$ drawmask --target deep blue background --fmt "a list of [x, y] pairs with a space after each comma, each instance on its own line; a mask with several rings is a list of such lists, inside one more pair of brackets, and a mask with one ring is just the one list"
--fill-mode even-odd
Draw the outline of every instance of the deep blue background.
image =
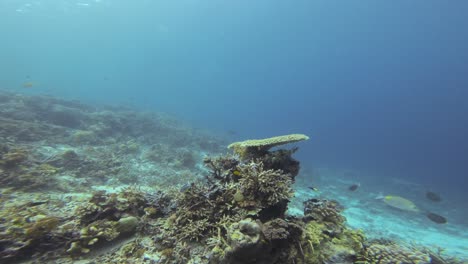
[[[77, 5], [75, 1], [25, 1], [5, 0], [0, 3], [0, 88], [30, 93], [45, 93], [97, 102], [125, 103], [144, 109], [172, 112], [200, 126], [223, 133], [235, 130], [237, 139], [256, 138], [295, 132], [308, 134], [312, 140], [301, 144], [300, 158], [306, 166], [324, 166], [359, 169], [379, 177], [395, 177], [423, 183], [435, 189], [446, 188], [463, 192], [468, 188], [468, 1], [393, 0], [389, 1], [248, 0], [82, 1], [85, 5]], [[31, 89], [23, 88], [21, 84], [28, 81], [35, 83]]]

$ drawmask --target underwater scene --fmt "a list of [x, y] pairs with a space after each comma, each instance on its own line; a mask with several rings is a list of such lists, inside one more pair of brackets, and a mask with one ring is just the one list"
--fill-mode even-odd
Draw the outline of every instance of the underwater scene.
[[468, 21], [466, 1], [400, 0], [387, 1], [245, 0], [0, 0], [0, 264], [19, 263], [95, 264], [99, 263], [200, 264], [468, 264]]

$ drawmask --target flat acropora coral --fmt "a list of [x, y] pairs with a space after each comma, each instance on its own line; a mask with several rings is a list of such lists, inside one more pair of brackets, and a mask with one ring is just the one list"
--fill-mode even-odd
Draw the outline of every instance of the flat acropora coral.
[[263, 139], [255, 139], [237, 142], [235, 142], [229, 145], [228, 148], [231, 149], [243, 159], [247, 159], [255, 156], [259, 156], [267, 152], [272, 148], [278, 146], [290, 143], [292, 143], [309, 139], [309, 137], [303, 134], [291, 134], [285, 135], [272, 137]]

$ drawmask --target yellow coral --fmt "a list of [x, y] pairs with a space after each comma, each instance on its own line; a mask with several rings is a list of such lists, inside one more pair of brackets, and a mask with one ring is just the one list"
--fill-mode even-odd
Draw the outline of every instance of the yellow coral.
[[303, 246], [302, 246], [305, 250], [305, 259], [307, 260], [304, 262], [309, 264], [315, 263], [319, 263], [319, 259], [321, 258], [320, 245], [325, 237], [323, 233], [325, 226], [323, 223], [319, 223], [315, 221], [311, 221], [306, 224], [305, 229], [305, 235], [303, 238]]
[[229, 145], [228, 148], [231, 149], [243, 159], [248, 158], [256, 154], [263, 153], [267, 151], [273, 147], [285, 144], [292, 143], [304, 140], [308, 140], [310, 138], [303, 134], [288, 134], [290, 135], [285, 135], [273, 137], [262, 139], [257, 139], [235, 142]]
[[49, 175], [54, 174], [58, 172], [58, 168], [53, 166], [46, 163], [42, 164], [37, 167], [37, 172], [38, 172], [42, 174]]
[[319, 245], [322, 239], [324, 239], [323, 231], [325, 228], [325, 224], [314, 221], [309, 221], [306, 225], [305, 229], [306, 239], [312, 243], [312, 244]]
[[96, 134], [92, 131], [80, 130], [71, 135], [72, 139], [75, 143], [90, 143], [95, 141], [96, 139]]
[[15, 167], [27, 159], [28, 155], [27, 151], [22, 149], [17, 148], [19, 149], [13, 149], [8, 152], [2, 156], [0, 154], [0, 166], [4, 166], [8, 168]]
[[50, 232], [57, 227], [59, 223], [59, 219], [55, 217], [50, 217], [44, 216], [27, 228], [25, 230], [25, 235], [29, 238], [35, 239], [45, 235], [46, 234]]

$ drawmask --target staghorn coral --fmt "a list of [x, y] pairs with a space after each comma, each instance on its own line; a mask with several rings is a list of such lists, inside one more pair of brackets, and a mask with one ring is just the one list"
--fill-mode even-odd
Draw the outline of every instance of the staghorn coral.
[[269, 138], [261, 139], [248, 140], [244, 141], [231, 143], [228, 148], [233, 150], [237, 154], [239, 155], [242, 160], [250, 159], [250, 158], [263, 156], [265, 154], [272, 148], [277, 146], [309, 139], [309, 137], [305, 135], [301, 134], [291, 134], [287, 135], [279, 136]]
[[169, 232], [175, 237], [180, 240], [198, 241], [205, 237], [213, 236], [214, 226], [229, 209], [223, 205], [218, 207], [217, 202], [221, 205], [225, 202], [221, 193], [216, 189], [211, 190], [204, 186], [198, 184], [194, 184], [187, 189], [180, 198], [177, 209], [174, 215], [173, 225]]
[[232, 156], [225, 156], [221, 157], [211, 158], [206, 156], [203, 161], [204, 165], [210, 170], [210, 173], [206, 176], [206, 180], [211, 184], [215, 184], [218, 182], [222, 184], [226, 184], [237, 181], [240, 173], [237, 169], [237, 165], [241, 163], [236, 157]]
[[239, 186], [238, 190], [242, 191], [243, 200], [238, 204], [242, 207], [253, 207], [263, 209], [264, 218], [283, 217], [285, 212], [287, 203], [294, 193], [291, 187], [292, 183], [290, 175], [286, 174], [279, 170], [265, 169], [263, 163], [250, 162], [249, 164], [244, 164], [237, 166], [239, 172], [238, 177]]

